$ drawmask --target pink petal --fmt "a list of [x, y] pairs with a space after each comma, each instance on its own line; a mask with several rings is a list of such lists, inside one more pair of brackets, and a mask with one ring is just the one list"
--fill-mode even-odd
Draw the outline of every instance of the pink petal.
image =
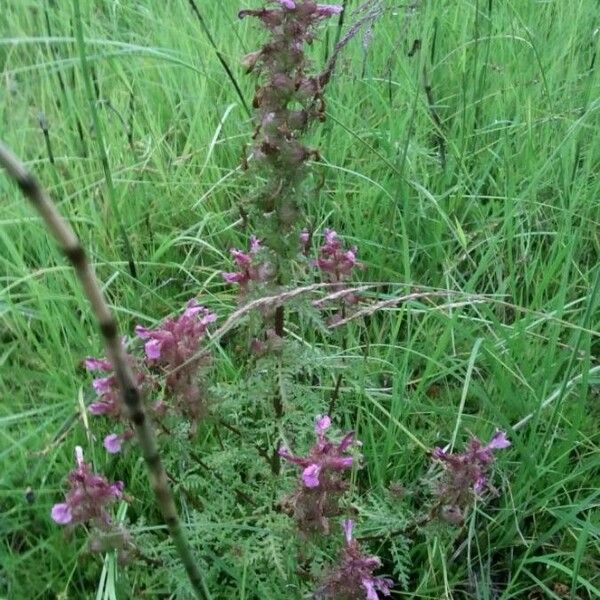
[[65, 503], [60, 503], [54, 505], [51, 510], [51, 518], [58, 524], [64, 525], [69, 524], [72, 520], [72, 514], [71, 509], [69, 505]]
[[151, 336], [151, 331], [145, 327], [144, 327], [140, 325], [136, 325], [135, 330], [136, 335], [142, 339], [146, 339]]
[[122, 498], [123, 494], [124, 484], [122, 481], [117, 481], [112, 484], [109, 487], [110, 492], [114, 497], [118, 499]]
[[234, 260], [238, 266], [243, 267], [247, 267], [251, 266], [252, 262], [252, 257], [248, 254], [239, 250], [235, 249], [231, 249], [230, 252]]
[[111, 366], [110, 362], [105, 359], [98, 359], [93, 357], [89, 357], [85, 359], [84, 363], [86, 370], [91, 371], [100, 370], [104, 371], [108, 371], [112, 370], [112, 366]]
[[255, 236], [251, 234], [250, 241], [250, 251], [251, 253], [255, 253], [259, 251], [262, 248], [260, 240]]
[[199, 305], [195, 299], [191, 299], [187, 304], [185, 309], [183, 313], [183, 316], [188, 318], [193, 316], [206, 310], [203, 306]]
[[316, 418], [315, 427], [315, 431], [318, 436], [322, 436], [325, 431], [331, 426], [331, 420], [329, 416], [325, 415], [318, 415]]
[[277, 0], [283, 7], [292, 10], [296, 8], [295, 2], [292, 0]]
[[123, 441], [121, 436], [113, 433], [106, 436], [104, 439], [103, 445], [108, 453], [115, 454], [120, 452], [122, 448], [122, 441]]
[[363, 586], [367, 593], [366, 600], [379, 600], [379, 598], [374, 585], [372, 578], [363, 578], [361, 581], [362, 586]]
[[350, 249], [352, 250], [347, 250], [344, 256], [349, 263], [353, 266], [356, 264], [356, 250], [354, 249]]
[[478, 494], [480, 494], [485, 488], [487, 481], [484, 475], [478, 477], [473, 487], [474, 491]]
[[446, 459], [447, 455], [447, 454], [442, 448], [438, 447], [435, 447], [431, 453], [431, 457], [434, 459], [438, 460], [442, 460]]
[[343, 12], [343, 7], [339, 5], [317, 5], [317, 14], [324, 16], [329, 16]]
[[290, 462], [298, 465], [304, 467], [311, 464], [309, 459], [305, 458], [299, 457], [294, 456], [286, 447], [283, 446], [278, 449], [278, 453], [281, 457]]
[[221, 275], [227, 283], [241, 283], [246, 278], [243, 273], [233, 272], [223, 272]]
[[200, 321], [202, 325], [208, 325], [208, 324], [216, 321], [217, 320], [217, 316], [216, 314], [211, 312], [207, 309], [204, 309], [205, 313]]
[[[344, 452], [349, 446], [355, 442], [354, 438], [356, 434], [352, 431], [344, 436], [338, 445], [339, 452]], [[356, 441], [357, 446], [362, 444], [360, 442]]]
[[334, 244], [337, 238], [337, 232], [328, 228], [327, 227], [324, 231], [323, 236], [326, 244]]
[[113, 377], [107, 377], [103, 378], [97, 378], [92, 381], [92, 385], [94, 389], [98, 395], [102, 395], [107, 393], [111, 391], [112, 386], [113, 382]]
[[505, 432], [498, 430], [496, 432], [487, 446], [488, 449], [503, 449], [511, 446], [511, 442], [508, 439]]
[[156, 339], [152, 339], [145, 344], [145, 352], [147, 357], [152, 360], [160, 359], [162, 342]]
[[93, 415], [101, 415], [109, 413], [111, 411], [111, 407], [108, 403], [104, 402], [93, 402], [88, 407], [88, 411]]
[[383, 577], [377, 577], [374, 582], [375, 586], [379, 592], [383, 593], [386, 597], [391, 595], [391, 589], [394, 585], [394, 581], [392, 579]]
[[280, 446], [277, 451], [280, 456], [287, 459], [291, 458], [293, 456], [290, 452], [285, 446]]
[[345, 539], [347, 544], [350, 544], [352, 539], [353, 523], [352, 519], [348, 519], [343, 521], [342, 526], [344, 533]]
[[316, 464], [312, 464], [303, 470], [302, 479], [306, 487], [310, 488], [314, 488], [319, 486], [319, 475], [322, 467]]
[[337, 457], [331, 458], [328, 462], [328, 466], [333, 469], [340, 470], [351, 468], [353, 463], [353, 457]]

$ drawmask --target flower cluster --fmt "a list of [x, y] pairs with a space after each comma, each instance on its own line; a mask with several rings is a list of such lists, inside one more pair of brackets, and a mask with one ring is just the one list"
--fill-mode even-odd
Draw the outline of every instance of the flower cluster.
[[136, 550], [131, 534], [123, 525], [115, 524], [107, 510], [107, 506], [119, 500], [128, 500], [123, 492], [124, 484], [120, 481], [109, 483], [104, 476], [93, 473], [89, 465], [84, 461], [82, 448], [78, 445], [75, 449], [76, 467], [68, 476], [69, 490], [65, 497], [65, 502], [54, 504], [51, 510], [51, 517], [57, 524], [68, 526], [84, 525], [93, 527], [89, 545], [89, 550], [94, 553], [101, 553], [111, 550], [116, 550], [119, 561], [123, 563], [128, 561]]
[[311, 264], [322, 272], [326, 281], [331, 284], [329, 296], [314, 303], [317, 308], [323, 307], [330, 299], [334, 299], [341, 307], [340, 311], [333, 314], [328, 320], [331, 325], [344, 318], [346, 308], [359, 302], [359, 297], [351, 291], [347, 291], [347, 282], [355, 269], [362, 268], [362, 264], [356, 260], [357, 252], [356, 246], [345, 248], [336, 231], [326, 228], [323, 233], [324, 243], [319, 247], [317, 258]]
[[445, 475], [437, 490], [441, 515], [446, 520], [455, 524], [460, 524], [464, 519], [465, 510], [469, 507], [474, 494], [479, 495], [489, 486], [488, 482], [487, 473], [494, 460], [493, 451], [508, 448], [511, 444], [507, 438], [505, 432], [497, 431], [488, 444], [484, 444], [477, 438], [471, 438], [466, 449], [463, 453], [450, 453], [438, 447], [433, 450], [431, 454], [433, 459], [442, 463], [445, 468]]
[[300, 231], [299, 237], [300, 247], [301, 253], [305, 256], [307, 256], [309, 252], [312, 238], [312, 233], [307, 229], [305, 228]]
[[82, 448], [78, 445], [75, 450], [76, 460], [76, 468], [67, 476], [70, 488], [65, 498], [65, 502], [56, 504], [52, 507], [51, 516], [56, 523], [63, 525], [71, 525], [91, 523], [103, 529], [107, 529], [112, 523], [111, 517], [106, 510], [106, 506], [118, 500], [123, 499], [123, 483], [119, 481], [110, 484], [104, 476], [92, 473], [89, 465], [84, 462]]
[[237, 249], [231, 249], [230, 252], [236, 265], [239, 270], [235, 272], [223, 272], [222, 277], [227, 283], [238, 284], [242, 291], [246, 292], [251, 281], [263, 283], [268, 280], [272, 274], [272, 268], [270, 264], [260, 259], [259, 255], [263, 249], [259, 240], [254, 235], [250, 237], [249, 252], [244, 252]]
[[309, 158], [319, 154], [300, 143], [300, 137], [308, 128], [312, 121], [324, 119], [323, 88], [327, 82], [324, 77], [307, 74], [308, 62], [303, 48], [314, 40], [317, 25], [324, 19], [343, 11], [340, 5], [322, 5], [309, 0], [279, 0], [270, 2], [279, 6], [239, 11], [239, 18], [252, 17], [259, 19], [270, 35], [269, 41], [260, 49], [245, 56], [242, 62], [249, 72], [254, 70], [262, 76], [263, 83], [258, 87], [253, 100], [256, 128], [253, 138], [253, 156], [256, 164], [268, 168], [268, 183], [259, 197], [259, 206], [264, 213], [275, 213], [278, 227], [288, 227], [296, 221], [298, 213], [297, 201], [298, 185], [303, 177], [303, 167]]
[[[203, 414], [204, 408], [202, 391], [197, 380], [200, 368], [209, 361], [208, 356], [200, 354], [200, 345], [210, 324], [216, 320], [216, 315], [198, 304], [193, 298], [187, 304], [182, 314], [177, 318], [168, 318], [155, 329], [149, 329], [140, 325], [136, 326], [136, 334], [145, 341], [145, 361], [138, 360], [127, 354], [127, 358], [138, 386], [147, 388], [156, 386], [156, 379], [148, 373], [158, 370], [165, 375], [165, 390], [175, 402], [174, 407], [183, 415], [195, 421]], [[133, 437], [133, 432], [126, 423], [127, 417], [121, 398], [118, 383], [109, 360], [88, 357], [85, 361], [85, 368], [91, 372], [100, 372], [101, 376], [94, 379], [92, 384], [98, 398], [88, 406], [90, 414], [107, 416], [114, 421], [125, 424], [125, 429], [121, 433], [113, 432], [104, 437], [104, 447], [110, 453], [117, 453], [121, 451], [123, 443]], [[164, 414], [167, 405], [160, 399], [151, 407], [156, 415]]]
[[291, 508], [301, 530], [305, 532], [329, 532], [329, 518], [339, 514], [339, 500], [341, 495], [348, 487], [341, 477], [341, 473], [351, 468], [356, 460], [348, 453], [354, 441], [354, 432], [348, 432], [339, 443], [330, 442], [325, 433], [332, 423], [328, 416], [317, 416], [315, 425], [316, 441], [306, 457], [294, 456], [285, 446], [279, 449], [279, 455], [286, 460], [302, 468], [298, 489], [285, 501]]
[[166, 390], [175, 400], [182, 414], [195, 421], [201, 416], [204, 410], [203, 395], [197, 380], [199, 369], [208, 363], [208, 357], [199, 353], [201, 342], [207, 331], [210, 324], [216, 320], [216, 315], [192, 299], [187, 304], [183, 312], [179, 317], [165, 319], [156, 329], [148, 329], [140, 325], [135, 328], [137, 336], [146, 341], [144, 347], [148, 366], [160, 369], [166, 376]]
[[390, 596], [393, 580], [380, 576], [374, 576], [373, 572], [381, 566], [379, 557], [364, 555], [357, 542], [352, 536], [353, 524], [352, 520], [345, 520], [343, 524], [345, 543], [338, 565], [327, 574], [324, 582], [314, 594], [314, 599], [327, 598], [338, 600], [379, 600], [379, 592], [384, 596]]
[[356, 268], [360, 268], [361, 264], [356, 260], [357, 250], [356, 246], [345, 249], [336, 231], [329, 229], [325, 229], [323, 234], [324, 242], [319, 249], [317, 258], [314, 262], [314, 266], [320, 269], [326, 276], [329, 281], [334, 284], [340, 284], [349, 278], [352, 272]]
[[[117, 380], [114, 374], [112, 365], [108, 359], [88, 357], [84, 362], [87, 372], [99, 372], [103, 375], [93, 379], [92, 385], [97, 395], [97, 399], [89, 405], [88, 410], [94, 416], [104, 415], [116, 422], [126, 423], [126, 415], [120, 397], [120, 392]], [[128, 428], [121, 433], [111, 433], [104, 438], [104, 447], [110, 453], [119, 453], [123, 442], [133, 437], [133, 431]], [[146, 382], [146, 378], [140, 367], [132, 356], [127, 353], [126, 358], [132, 368], [136, 382], [140, 387]]]

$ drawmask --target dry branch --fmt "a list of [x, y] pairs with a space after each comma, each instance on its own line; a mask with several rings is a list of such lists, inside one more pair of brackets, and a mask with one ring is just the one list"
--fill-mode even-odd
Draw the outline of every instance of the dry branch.
[[0, 142], [0, 163], [5, 169], [37, 211], [71, 263], [89, 301], [104, 341], [108, 358], [113, 366], [120, 390], [122, 401], [126, 407], [147, 466], [150, 482], [165, 523], [197, 597], [204, 600], [211, 597], [184, 533], [182, 527], [159, 453], [153, 428], [144, 411], [141, 392], [137, 386], [125, 357], [124, 350], [120, 341], [117, 324], [103, 296], [99, 282], [74, 231], [57, 210], [48, 194], [20, 160]]

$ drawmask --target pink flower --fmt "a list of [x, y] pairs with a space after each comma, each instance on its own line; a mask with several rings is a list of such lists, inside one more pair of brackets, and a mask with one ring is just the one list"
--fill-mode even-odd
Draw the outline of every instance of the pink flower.
[[330, 229], [325, 229], [324, 234], [324, 243], [319, 249], [319, 253], [314, 265], [326, 273], [332, 283], [340, 282], [348, 278], [354, 268], [360, 266], [356, 259], [357, 248], [353, 247], [349, 249], [344, 249], [341, 241], [335, 231]]
[[462, 453], [450, 453], [441, 448], [434, 448], [431, 454], [431, 458], [444, 464], [445, 470], [445, 476], [437, 490], [437, 494], [440, 499], [440, 514], [450, 516], [447, 520], [453, 523], [461, 522], [464, 517], [464, 513], [472, 501], [472, 494], [481, 495], [488, 486], [487, 472], [494, 461], [493, 451], [510, 447], [511, 443], [506, 436], [505, 432], [497, 431], [488, 444], [484, 444], [478, 439], [473, 437], [469, 440], [466, 450]]
[[86, 368], [89, 372], [98, 370], [102, 371], [111, 371], [112, 367], [111, 363], [106, 359], [99, 359], [92, 357], [87, 357], [84, 362]]
[[497, 430], [490, 441], [487, 446], [490, 449], [504, 449], [510, 447], [511, 443], [506, 436], [505, 432]]
[[98, 395], [102, 395], [106, 394], [110, 392], [114, 384], [114, 377], [105, 377], [103, 378], [97, 378], [93, 380], [92, 385], [94, 389]]
[[223, 279], [228, 283], [245, 285], [249, 279], [244, 273], [234, 272], [223, 272], [222, 275]]
[[112, 414], [113, 410], [112, 404], [104, 402], [92, 402], [88, 407], [88, 411], [95, 416]]
[[[159, 360], [161, 353], [161, 341], [157, 339], [152, 339], [144, 345], [146, 356], [151, 360]], [[144, 335], [151, 335], [143, 330], [140, 328], [136, 331], [141, 338]]]
[[248, 252], [244, 252], [237, 249], [231, 249], [230, 252], [239, 271], [233, 272], [224, 272], [221, 274], [226, 283], [239, 284], [241, 289], [245, 291], [251, 281], [258, 282], [263, 282], [268, 280], [271, 275], [272, 268], [268, 263], [261, 260], [258, 255], [262, 252], [263, 247], [260, 241], [256, 236], [252, 235], [250, 239]]
[[123, 499], [123, 483], [119, 481], [109, 484], [104, 476], [93, 474], [89, 466], [83, 461], [83, 450], [79, 446], [75, 448], [76, 460], [76, 468], [68, 475], [69, 489], [66, 495], [65, 502], [56, 504], [52, 507], [51, 516], [55, 522], [62, 525], [92, 522], [98, 526], [105, 528], [111, 524], [111, 518], [106, 510], [106, 506], [119, 499]]
[[330, 16], [341, 13], [343, 11], [343, 7], [340, 5], [317, 5], [316, 11], [319, 16]]
[[374, 571], [381, 566], [381, 560], [376, 556], [365, 555], [358, 544], [352, 537], [353, 521], [347, 520], [342, 523], [345, 544], [339, 559], [339, 563], [330, 569], [325, 578], [323, 583], [315, 593], [315, 598], [330, 598], [335, 599], [340, 598], [358, 600], [379, 600], [379, 593], [386, 597], [390, 596], [394, 582], [389, 578], [373, 575]]
[[346, 484], [342, 477], [342, 473], [353, 467], [354, 457], [346, 454], [354, 441], [354, 432], [348, 432], [338, 444], [331, 441], [326, 437], [326, 431], [331, 425], [331, 419], [326, 414], [315, 419], [316, 441], [307, 456], [295, 456], [286, 447], [281, 447], [278, 452], [283, 459], [301, 468], [298, 487], [295, 493], [289, 498], [299, 525], [302, 530], [328, 532], [328, 518], [338, 514], [340, 496], [346, 488]]
[[303, 471], [302, 475], [302, 479], [306, 487], [313, 488], [318, 487], [320, 483], [319, 480], [319, 476], [321, 469], [320, 465], [315, 464], [311, 464]]
[[211, 323], [216, 322], [217, 316], [192, 298], [186, 305], [180, 316], [166, 319], [153, 330], [139, 325], [135, 327], [136, 334], [145, 341], [144, 350], [150, 366], [166, 371], [166, 390], [180, 401], [180, 406], [183, 413], [194, 420], [198, 418], [202, 412], [201, 390], [197, 381], [200, 368], [209, 361], [209, 357], [200, 353], [201, 345]]
[[70, 506], [66, 503], [58, 503], [53, 506], [51, 512], [51, 516], [54, 521], [58, 524], [64, 525], [68, 524], [72, 521], [73, 517]]
[[251, 235], [250, 238], [250, 251], [252, 254], [256, 254], [258, 252], [262, 249], [262, 246], [260, 241], [255, 235]]
[[292, 0], [275, 0], [285, 8], [289, 10], [294, 10], [296, 7], [295, 2]]
[[[123, 408], [121, 404], [121, 394], [117, 380], [113, 373], [113, 367], [109, 360], [105, 358], [100, 359], [92, 357], [87, 357], [84, 362], [85, 367], [88, 372], [101, 371], [105, 376], [93, 378], [92, 386], [98, 397], [96, 401], [91, 403], [88, 407], [88, 411], [93, 415], [104, 415], [109, 416], [117, 420], [123, 417]], [[135, 377], [138, 385], [142, 385], [144, 378], [143, 374], [135, 366], [135, 360], [131, 355], [126, 354], [127, 359], [134, 372]]]
[[316, 487], [320, 485], [319, 476], [322, 470], [335, 471], [341, 471], [351, 468], [354, 460], [352, 456], [343, 456], [342, 453], [346, 452], [354, 440], [354, 432], [350, 432], [337, 444], [330, 442], [325, 436], [325, 432], [331, 425], [330, 416], [317, 416], [315, 423], [315, 430], [317, 441], [307, 457], [298, 457], [291, 454], [287, 448], [282, 447], [278, 450], [281, 457], [288, 461], [304, 468], [302, 475], [302, 480], [307, 487]]
[[122, 450], [123, 436], [115, 433], [107, 435], [104, 439], [103, 444], [107, 452], [114, 454], [118, 453]]
[[216, 315], [198, 304], [196, 300], [192, 299], [188, 303], [182, 315], [178, 319], [170, 318], [165, 320], [158, 328], [151, 330], [139, 325], [135, 329], [136, 335], [142, 339], [147, 340], [144, 347], [148, 360], [169, 364], [172, 368], [184, 362], [198, 350], [200, 340], [205, 334], [209, 324], [216, 320]]
[[299, 235], [300, 249], [303, 255], [307, 255], [309, 250], [312, 236], [308, 229], [303, 229]]
[[315, 426], [315, 431], [318, 437], [323, 437], [324, 433], [331, 425], [331, 420], [329, 416], [325, 415], [323, 416], [319, 415], [316, 419]]

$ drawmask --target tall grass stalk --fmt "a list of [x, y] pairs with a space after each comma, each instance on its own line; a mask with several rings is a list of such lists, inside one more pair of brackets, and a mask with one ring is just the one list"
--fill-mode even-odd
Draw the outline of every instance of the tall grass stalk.
[[124, 353], [118, 332], [117, 323], [105, 300], [98, 280], [75, 233], [56, 209], [48, 195], [35, 178], [9, 149], [0, 142], [0, 163], [43, 219], [48, 229], [61, 247], [63, 252], [72, 265], [88, 299], [103, 338], [108, 357], [113, 366], [121, 392], [121, 398], [135, 431], [148, 471], [150, 483], [168, 530], [197, 597], [202, 600], [210, 600], [211, 596], [205, 583], [199, 566], [184, 533], [161, 460], [152, 425], [144, 410], [141, 391], [136, 384]]

